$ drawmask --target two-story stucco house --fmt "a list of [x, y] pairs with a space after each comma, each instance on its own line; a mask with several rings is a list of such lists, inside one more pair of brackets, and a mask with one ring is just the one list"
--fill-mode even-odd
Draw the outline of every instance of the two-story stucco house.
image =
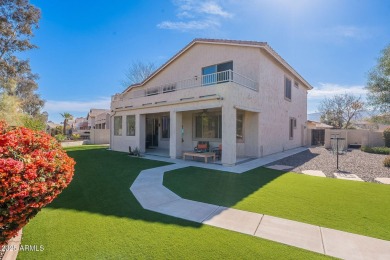
[[158, 147], [167, 149], [171, 158], [181, 157], [183, 152], [193, 150], [198, 141], [209, 141], [211, 148], [221, 144], [223, 149], [221, 161], [225, 165], [234, 165], [239, 157], [259, 157], [305, 145], [307, 113], [307, 91], [312, 89], [311, 85], [300, 75], [265, 42], [205, 39], [196, 39], [191, 42], [141, 83], [129, 87], [123, 92], [112, 97], [111, 108], [111, 149], [121, 151], [128, 151], [128, 147], [138, 147], [142, 152], [151, 147]]

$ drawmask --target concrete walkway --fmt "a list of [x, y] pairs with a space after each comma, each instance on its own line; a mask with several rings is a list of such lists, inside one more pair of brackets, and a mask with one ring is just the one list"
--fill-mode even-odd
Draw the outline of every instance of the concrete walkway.
[[231, 208], [184, 199], [163, 186], [163, 177], [165, 172], [190, 166], [194, 166], [231, 172], [240, 173], [253, 169], [302, 151], [302, 148], [296, 149], [254, 160], [247, 163], [231, 167], [178, 160], [167, 160], [176, 164], [145, 170], [141, 172], [130, 188], [132, 192], [143, 208], [175, 217], [259, 237], [308, 250], [335, 257], [346, 259], [390, 259], [390, 241], [382, 240], [298, 222], [257, 213], [248, 212]]

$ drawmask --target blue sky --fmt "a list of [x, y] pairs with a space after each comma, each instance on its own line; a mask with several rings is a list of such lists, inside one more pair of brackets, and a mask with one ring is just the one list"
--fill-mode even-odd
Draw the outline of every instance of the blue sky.
[[42, 12], [40, 27], [36, 32], [32, 42], [40, 47], [25, 54], [30, 60], [33, 71], [40, 75], [39, 92], [46, 101], [45, 109], [49, 114], [49, 119], [58, 122], [62, 121], [59, 113], [68, 112], [77, 117], [86, 115], [90, 108], [109, 108], [111, 95], [122, 91], [121, 81], [126, 70], [132, 62], [137, 60], [162, 64], [192, 40], [199, 37], [243, 40], [266, 41], [315, 88], [309, 93], [308, 112], [315, 112], [321, 99], [337, 94], [350, 93], [364, 96], [367, 73], [376, 63], [382, 49], [390, 43], [390, 2], [373, 0], [297, 0], [293, 1], [275, 0], [249, 0], [245, 1], [235, 0], [164, 0], [122, 1], [118, 0], [104, 1], [100, 0], [88, 1], [31, 0]]

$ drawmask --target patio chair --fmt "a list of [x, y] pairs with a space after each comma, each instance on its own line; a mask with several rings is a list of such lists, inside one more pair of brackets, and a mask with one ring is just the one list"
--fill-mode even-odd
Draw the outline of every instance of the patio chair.
[[197, 146], [194, 149], [195, 152], [199, 152], [200, 153], [205, 152], [209, 152], [209, 142], [207, 141], [198, 141], [198, 142]]
[[217, 147], [212, 148], [211, 151], [215, 153], [216, 154], [216, 158], [217, 160], [221, 160], [222, 154], [222, 144], [218, 144], [220, 145]]

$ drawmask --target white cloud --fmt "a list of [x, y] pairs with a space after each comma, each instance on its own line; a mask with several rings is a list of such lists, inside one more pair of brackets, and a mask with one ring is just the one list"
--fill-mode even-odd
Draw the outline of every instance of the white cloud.
[[195, 30], [201, 30], [213, 27], [215, 27], [219, 26], [219, 22], [208, 20], [204, 20], [206, 21], [195, 21], [181, 22], [177, 22], [165, 21], [157, 25], [158, 27], [159, 28], [164, 29], [168, 29], [184, 31]]
[[43, 110], [48, 112], [50, 117], [50, 115], [55, 115], [61, 113], [68, 112], [72, 114], [73, 113], [83, 113], [87, 114], [91, 108], [96, 108], [109, 109], [111, 100], [110, 98], [103, 97], [105, 98], [99, 98], [95, 100], [91, 101], [74, 101], [64, 100], [60, 101], [56, 100], [50, 100], [46, 101], [45, 105], [43, 109]]
[[348, 94], [352, 94], [356, 96], [361, 96], [364, 101], [367, 93], [367, 91], [363, 88], [366, 86], [360, 85], [343, 85], [332, 83], [319, 83], [319, 84], [312, 89], [313, 90], [308, 91], [308, 113], [312, 113], [318, 111], [318, 108], [322, 100], [326, 98], [331, 98], [336, 95], [342, 95], [346, 93]]
[[234, 15], [230, 13], [223, 10], [222, 7], [214, 2], [202, 2], [204, 3], [200, 3], [200, 7], [199, 12], [202, 13], [213, 15], [221, 16], [222, 17], [229, 18], [233, 16]]
[[324, 40], [326, 41], [330, 41], [341, 42], [349, 39], [352, 40], [364, 40], [372, 37], [375, 30], [372, 27], [371, 29], [363, 27], [349, 26], [334, 26], [336, 27], [327, 28], [320, 30], [319, 31], [315, 33], [315, 35], [320, 37]]
[[366, 86], [360, 85], [342, 85], [331, 83], [319, 83], [319, 85], [308, 92], [308, 98], [311, 99], [320, 99], [332, 97], [335, 95], [346, 94], [344, 93], [352, 94], [358, 96], [364, 96], [368, 93], [367, 92], [364, 88]]
[[332, 30], [335, 35], [348, 38], [360, 38], [365, 36], [366, 34], [365, 30], [364, 29], [352, 26], [340, 26], [333, 28], [333, 30]]
[[214, 29], [219, 28], [222, 20], [233, 17], [233, 14], [225, 10], [217, 1], [203, 0], [198, 1], [192, 0], [174, 0], [173, 3], [176, 7], [176, 18], [179, 20], [173, 21], [163, 21], [156, 26], [161, 29], [166, 29], [184, 31], [200, 30], [209, 29]]

